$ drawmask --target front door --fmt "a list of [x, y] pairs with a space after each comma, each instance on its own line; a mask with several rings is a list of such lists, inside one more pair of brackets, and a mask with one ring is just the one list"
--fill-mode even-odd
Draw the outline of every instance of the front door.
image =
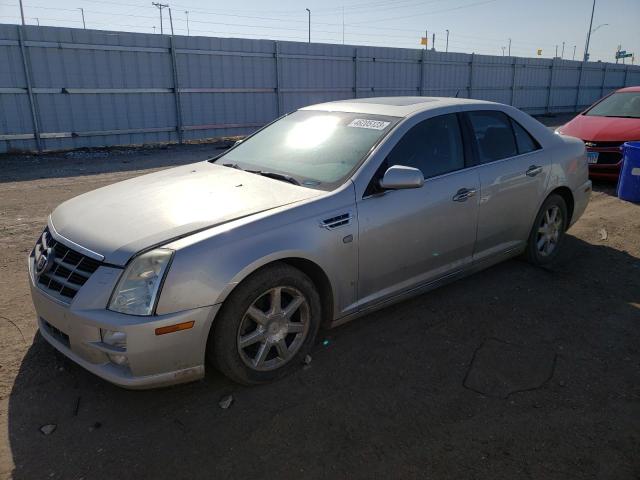
[[390, 153], [379, 171], [383, 172], [390, 166], [401, 165], [419, 168], [425, 176], [425, 183], [421, 188], [401, 190], [369, 191], [357, 204], [359, 229], [358, 252], [359, 273], [358, 284], [359, 307], [365, 307], [417, 286], [428, 283], [460, 269], [471, 262], [475, 242], [478, 207], [479, 180], [477, 169], [466, 169], [462, 138], [457, 114], [448, 114], [424, 120], [413, 127], [401, 138]]

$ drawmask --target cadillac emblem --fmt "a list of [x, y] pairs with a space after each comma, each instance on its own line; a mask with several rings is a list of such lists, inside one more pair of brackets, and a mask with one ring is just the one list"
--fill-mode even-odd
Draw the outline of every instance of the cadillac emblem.
[[35, 250], [34, 262], [36, 275], [39, 277], [46, 272], [51, 269], [54, 263], [54, 252], [52, 248], [47, 247], [46, 240], [43, 234], [42, 244], [37, 246]]

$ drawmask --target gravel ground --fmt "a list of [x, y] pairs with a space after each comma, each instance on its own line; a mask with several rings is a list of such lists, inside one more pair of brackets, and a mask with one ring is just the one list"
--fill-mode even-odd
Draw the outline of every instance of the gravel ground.
[[[551, 269], [534, 268], [519, 260], [511, 260], [437, 290], [322, 333], [309, 365], [276, 384], [252, 388], [239, 387], [212, 370], [203, 381], [155, 391], [131, 392], [109, 385], [64, 358], [38, 336], [29, 293], [25, 260], [50, 211], [63, 200], [95, 188], [160, 168], [202, 160], [219, 152], [217, 144], [177, 147], [0, 158], [0, 478], [300, 478], [451, 478], [640, 479], [640, 207], [614, 198], [612, 185], [597, 185], [587, 212], [571, 230], [559, 261]], [[230, 394], [234, 401], [228, 409], [219, 408], [219, 401]], [[552, 127], [564, 118], [543, 118]]]

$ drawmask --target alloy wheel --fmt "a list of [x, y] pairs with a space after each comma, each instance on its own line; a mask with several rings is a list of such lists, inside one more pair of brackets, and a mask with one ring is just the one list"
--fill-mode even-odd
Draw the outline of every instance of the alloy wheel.
[[237, 346], [241, 359], [249, 368], [259, 371], [274, 370], [284, 365], [294, 357], [306, 339], [310, 323], [310, 309], [308, 301], [302, 293], [295, 288], [286, 286], [278, 286], [268, 290], [258, 297], [247, 309], [239, 326], [237, 337]]
[[536, 246], [539, 254], [544, 257], [551, 255], [555, 250], [559, 241], [563, 226], [563, 222], [562, 213], [559, 206], [553, 205], [547, 209], [540, 222], [538, 229], [536, 240]]

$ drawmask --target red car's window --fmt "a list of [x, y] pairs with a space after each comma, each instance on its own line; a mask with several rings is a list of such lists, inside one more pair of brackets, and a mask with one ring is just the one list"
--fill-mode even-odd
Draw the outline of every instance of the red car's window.
[[611, 95], [595, 105], [584, 114], [590, 116], [618, 117], [627, 118], [640, 118], [640, 92], [619, 92]]

